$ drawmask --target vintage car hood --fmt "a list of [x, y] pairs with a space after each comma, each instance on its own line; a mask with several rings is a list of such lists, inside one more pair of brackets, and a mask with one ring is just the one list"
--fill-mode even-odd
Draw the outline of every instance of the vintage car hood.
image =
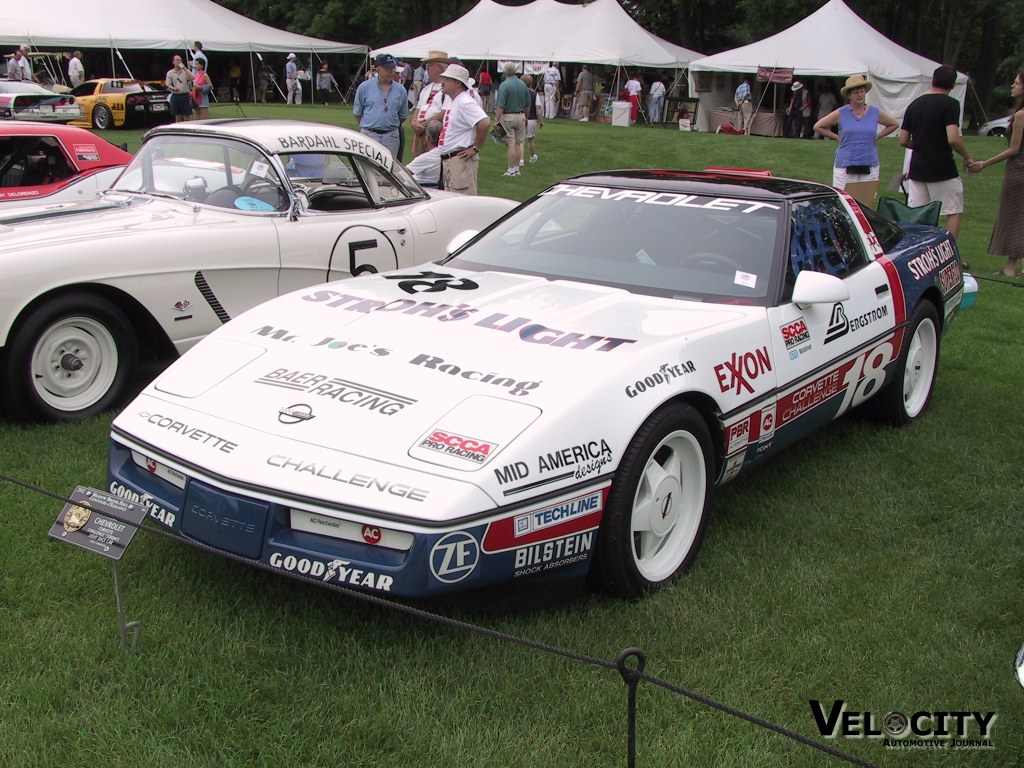
[[[99, 239], [117, 237], [140, 230], [178, 229], [186, 225], [196, 226], [196, 212], [186, 203], [137, 195], [117, 194], [106, 194], [99, 199], [58, 205], [41, 204], [37, 207], [19, 208], [14, 212], [0, 211], [0, 253], [17, 251], [21, 255], [25, 248], [37, 249], [74, 242], [80, 245], [83, 239]], [[205, 207], [202, 211], [202, 222], [222, 224], [228, 221], [238, 220], [236, 216], [222, 214], [213, 208]]]
[[[435, 272], [408, 271], [321, 285], [276, 299], [243, 314], [194, 348], [162, 375], [117, 420], [114, 426], [155, 447], [245, 483], [299, 481], [294, 472], [268, 471], [267, 464], [308, 461], [329, 466], [389, 467], [412, 473], [433, 488], [447, 478], [473, 496], [483, 487], [495, 504], [507, 503], [497, 486], [500, 469], [550, 450], [572, 459], [607, 457], [595, 466], [605, 473], [613, 468], [633, 431], [654, 406], [649, 398], [631, 399], [627, 387], [648, 374], [693, 377], [693, 390], [702, 390], [710, 372], [692, 363], [717, 345], [707, 331], [752, 322], [762, 308], [714, 305], [637, 295], [613, 288], [503, 273], [460, 272], [437, 266]], [[182, 437], [175, 423], [211, 425], [239, 445], [258, 446], [246, 462], [238, 460], [249, 448], [226, 454]]]

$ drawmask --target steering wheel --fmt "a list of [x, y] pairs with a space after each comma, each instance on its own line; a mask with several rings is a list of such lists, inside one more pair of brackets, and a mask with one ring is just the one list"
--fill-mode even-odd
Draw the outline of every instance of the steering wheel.
[[699, 262], [703, 264], [717, 267], [722, 266], [730, 267], [738, 271], [747, 271], [745, 267], [734, 259], [726, 255], [712, 252], [698, 252], [689, 255], [681, 259], [676, 266], [680, 268], [688, 266], [693, 262]]
[[[285, 198], [282, 191], [278, 185], [271, 181], [262, 177], [254, 176], [247, 181], [243, 186], [240, 194], [246, 196], [257, 197], [274, 206], [275, 209], [280, 208]], [[269, 189], [275, 193], [275, 201], [272, 202], [268, 199], [260, 198], [259, 193]]]

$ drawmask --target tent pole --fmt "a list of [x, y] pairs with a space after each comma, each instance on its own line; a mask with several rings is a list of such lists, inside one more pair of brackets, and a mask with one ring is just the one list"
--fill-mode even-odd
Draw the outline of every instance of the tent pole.
[[251, 43], [250, 42], [249, 58], [250, 68], [250, 84], [252, 96], [252, 100], [255, 105], [257, 103], [256, 82], [253, 51]]

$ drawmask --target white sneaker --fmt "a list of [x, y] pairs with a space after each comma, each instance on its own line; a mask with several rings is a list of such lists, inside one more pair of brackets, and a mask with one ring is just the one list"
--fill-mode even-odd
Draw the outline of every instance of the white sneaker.
[[514, 177], [520, 175], [518, 168], [510, 168], [502, 175], [505, 177]]
[[581, 122], [589, 122], [589, 117], [585, 117], [578, 120]]
[[521, 167], [524, 166], [524, 160], [520, 159], [519, 163], [517, 164]]
[[534, 154], [530, 156], [530, 163], [534, 163], [538, 161], [538, 155]]

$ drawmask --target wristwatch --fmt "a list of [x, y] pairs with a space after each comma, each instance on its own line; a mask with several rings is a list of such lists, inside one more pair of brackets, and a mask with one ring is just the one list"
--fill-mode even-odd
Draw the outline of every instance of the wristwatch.
[[475, 145], [474, 144], [471, 148], [476, 151], [476, 152], [478, 155], [481, 151], [481, 149]]

